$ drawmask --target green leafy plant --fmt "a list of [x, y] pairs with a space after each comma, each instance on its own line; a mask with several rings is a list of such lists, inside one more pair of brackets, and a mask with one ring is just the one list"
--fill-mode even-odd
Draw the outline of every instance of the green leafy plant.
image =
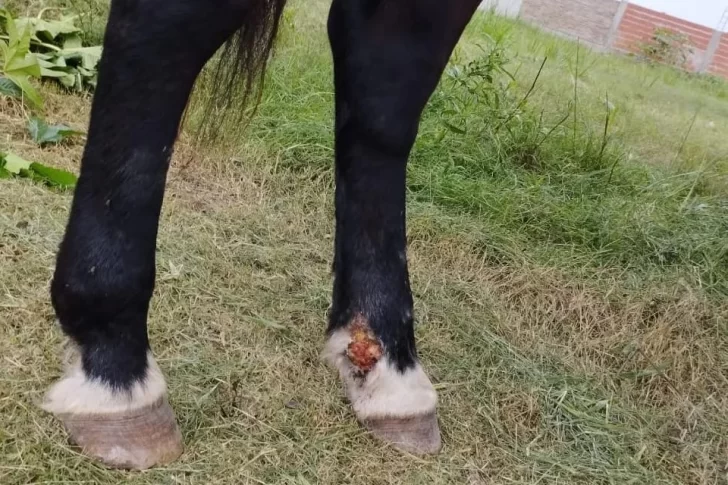
[[43, 146], [50, 144], [63, 142], [69, 138], [83, 134], [83, 132], [73, 129], [63, 124], [49, 125], [43, 120], [37, 117], [31, 117], [28, 123], [28, 130], [32, 138], [38, 145]]
[[18, 23], [26, 23], [31, 26], [34, 33], [31, 41], [33, 45], [38, 47], [38, 57], [41, 68], [41, 76], [55, 79], [69, 89], [81, 90], [87, 87], [96, 87], [97, 66], [101, 56], [102, 46], [83, 47], [82, 43], [81, 30], [73, 24], [77, 17], [73, 16], [69, 17], [63, 16], [60, 20], [52, 21], [46, 21], [40, 18], [20, 18]]
[[8, 15], [6, 11], [0, 9], [0, 17], [4, 19], [6, 35], [0, 37], [0, 51], [2, 55], [2, 71], [0, 75], [0, 94], [28, 100], [34, 107], [41, 107], [43, 102], [41, 97], [29, 81], [30, 77], [41, 77], [41, 69], [38, 59], [30, 50], [31, 33], [25, 24], [20, 28], [13, 18]]
[[44, 183], [49, 186], [65, 189], [73, 188], [76, 184], [78, 178], [73, 174], [67, 171], [51, 167], [35, 162], [28, 161], [13, 153], [0, 153], [0, 179], [15, 177], [22, 177], [29, 178]]
[[18, 99], [22, 97], [22, 91], [13, 81], [6, 77], [0, 75], [0, 94]]
[[662, 27], [655, 29], [649, 42], [644, 43], [639, 46], [642, 55], [652, 62], [656, 62], [682, 68], [684, 67], [693, 51], [689, 38], [686, 34]]
[[478, 57], [464, 65], [451, 64], [446, 71], [447, 78], [455, 87], [463, 88], [467, 94], [466, 98], [461, 98], [459, 103], [454, 103], [450, 108], [445, 110], [445, 114], [451, 115], [460, 112], [465, 105], [481, 103], [493, 113], [497, 113], [501, 117], [507, 117], [509, 112], [512, 99], [511, 90], [515, 83], [514, 77], [506, 67], [510, 60], [501, 44], [494, 40], [489, 48], [478, 45], [483, 55]]
[[28, 77], [47, 78], [54, 79], [68, 89], [79, 91], [96, 86], [98, 64], [102, 50], [102, 46], [84, 46], [82, 40], [82, 30], [75, 25], [78, 16], [62, 16], [58, 19], [48, 20], [43, 18], [44, 10], [36, 17], [24, 17], [14, 18], [5, 10], [0, 10], [0, 42], [4, 42], [3, 53], [4, 67], [3, 76], [0, 80], [0, 93], [17, 98], [24, 94], [35, 107], [40, 107], [43, 101], [28, 81]]

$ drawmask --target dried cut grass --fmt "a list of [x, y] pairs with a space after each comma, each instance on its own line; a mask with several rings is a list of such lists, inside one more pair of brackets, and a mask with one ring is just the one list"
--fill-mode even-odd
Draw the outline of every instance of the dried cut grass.
[[[171, 395], [189, 446], [182, 460], [170, 467], [140, 474], [106, 471], [84, 460], [65, 444], [63, 430], [34, 406], [44, 389], [59, 373], [59, 332], [54, 329], [46, 292], [54, 251], [62, 230], [69, 198], [23, 180], [5, 184], [0, 199], [2, 230], [2, 349], [4, 360], [2, 394], [4, 483], [65, 480], [107, 482], [123, 479], [136, 483], [357, 483], [363, 475], [373, 483], [629, 483], [715, 483], [721, 477], [728, 425], [725, 420], [725, 341], [708, 331], [725, 317], [725, 308], [684, 289], [655, 288], [649, 293], [633, 293], [617, 279], [595, 275], [595, 281], [571, 279], [552, 268], [487, 264], [466, 240], [414, 232], [410, 253], [419, 320], [420, 351], [441, 395], [441, 418], [446, 447], [440, 457], [421, 459], [401, 455], [372, 441], [355, 423], [334, 377], [318, 359], [328, 302], [332, 212], [330, 182], [299, 173], [271, 174], [271, 167], [254, 163], [238, 168], [229, 158], [226, 170], [205, 162], [192, 170], [182, 165], [195, 148], [182, 145], [174, 161], [159, 243], [159, 282], [151, 313], [150, 330], [155, 353], [169, 378]], [[432, 216], [426, 207], [414, 206], [411, 226], [426, 225]]]

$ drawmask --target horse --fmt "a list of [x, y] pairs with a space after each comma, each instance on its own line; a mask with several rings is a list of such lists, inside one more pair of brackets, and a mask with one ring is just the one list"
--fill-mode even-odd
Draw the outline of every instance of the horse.
[[[166, 381], [152, 354], [147, 332], [147, 316], [155, 282], [155, 247], [167, 173], [173, 148], [193, 84], [208, 60], [220, 51], [227, 72], [241, 75], [220, 77], [221, 86], [244, 86], [246, 100], [260, 83], [277, 33], [286, 0], [112, 0], [92, 105], [89, 130], [67, 225], [58, 252], [50, 292], [59, 326], [72, 344], [72, 355], [64, 375], [47, 392], [42, 406], [62, 423], [69, 436], [85, 455], [113, 468], [144, 469], [173, 462], [183, 452], [183, 439], [166, 396]], [[418, 359], [413, 328], [413, 303], [408, 274], [405, 219], [406, 164], [419, 128], [420, 116], [468, 22], [476, 11], [481, 0], [333, 0], [327, 22], [335, 90], [335, 229], [332, 300], [323, 354], [339, 375], [357, 420], [376, 438], [413, 454], [435, 454], [441, 447], [436, 391]]]

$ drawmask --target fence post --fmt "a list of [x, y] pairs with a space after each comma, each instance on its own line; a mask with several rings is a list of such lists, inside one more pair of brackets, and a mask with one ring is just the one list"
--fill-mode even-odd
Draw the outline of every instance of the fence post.
[[698, 69], [698, 73], [704, 73], [709, 69], [716, 52], [720, 43], [723, 33], [721, 30], [717, 29], [714, 31], [708, 46], [706, 50], [701, 63]]
[[629, 3], [629, 0], [621, 0], [610, 27], [607, 38], [606, 48], [611, 50], [617, 38], [619, 27], [623, 18]]

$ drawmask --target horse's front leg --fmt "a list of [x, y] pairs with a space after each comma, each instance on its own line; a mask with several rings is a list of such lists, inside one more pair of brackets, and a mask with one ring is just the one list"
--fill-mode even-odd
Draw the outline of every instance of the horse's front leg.
[[334, 59], [336, 99], [336, 226], [334, 294], [326, 354], [339, 371], [358, 419], [376, 436], [405, 450], [417, 453], [433, 453], [440, 449], [441, 443], [436, 414], [436, 392], [418, 361], [413, 330], [413, 303], [409, 285], [406, 253], [405, 194], [406, 163], [417, 133], [420, 115], [437, 82], [462, 31], [477, 7], [479, 1], [406, 0], [394, 1], [364, 0], [334, 0], [329, 19], [329, 36]]
[[51, 289], [52, 300], [60, 325], [77, 350], [66, 375], [49, 390], [44, 406], [62, 421], [72, 438], [85, 452], [114, 467], [143, 468], [173, 460], [182, 452], [182, 441], [173, 412], [165, 398], [166, 383], [150, 352], [146, 321], [155, 278], [155, 244], [167, 170], [180, 119], [195, 78], [208, 58], [241, 25], [244, 2], [212, 2], [207, 0], [147, 1], [114, 0], [106, 32], [98, 86], [93, 103], [89, 133], [67, 229], [61, 245]]

